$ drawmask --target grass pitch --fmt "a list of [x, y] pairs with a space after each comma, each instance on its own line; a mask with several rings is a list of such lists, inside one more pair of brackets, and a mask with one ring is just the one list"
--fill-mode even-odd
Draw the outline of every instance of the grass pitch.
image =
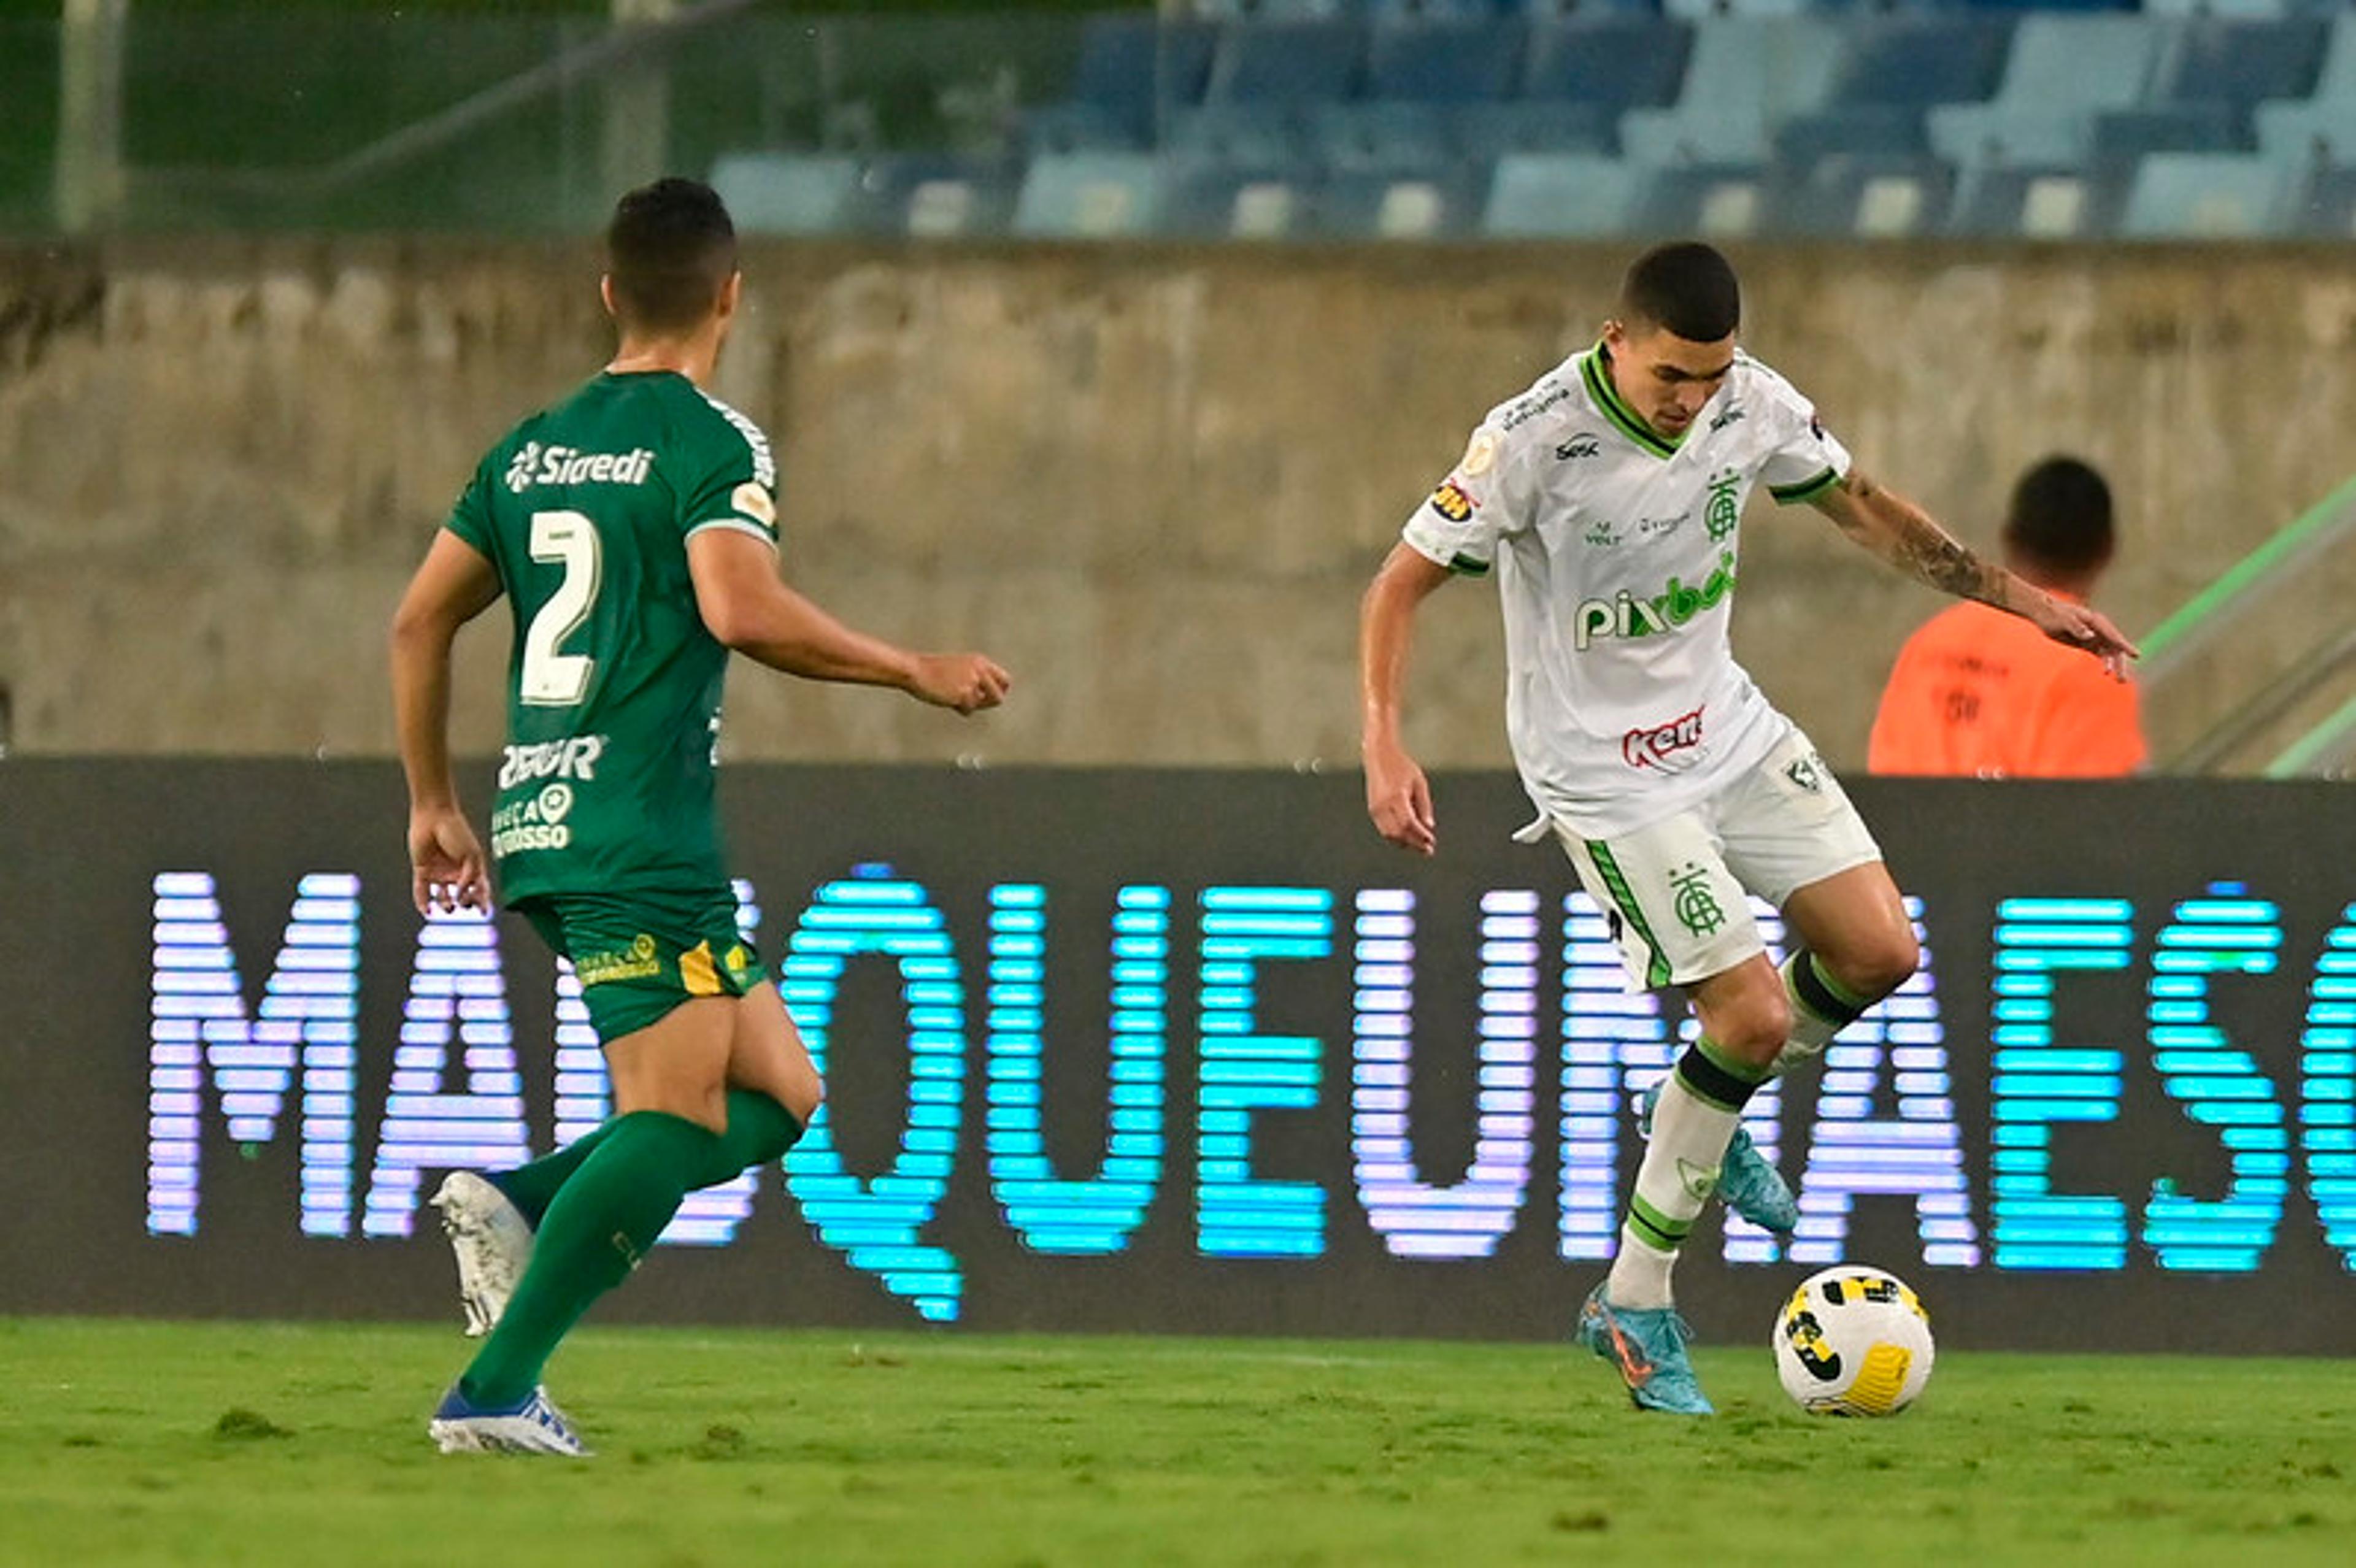
[[559, 1354], [552, 1388], [601, 1455], [588, 1463], [436, 1456], [423, 1434], [426, 1413], [466, 1354], [455, 1333], [412, 1326], [250, 1325], [0, 1319], [0, 1563], [89, 1568], [115, 1563], [734, 1567], [769, 1563], [1149, 1564], [1879, 1563], [1965, 1551], [1974, 1568], [2006, 1563], [2343, 1563], [2356, 1535], [2356, 1363], [1957, 1355], [1943, 1359], [1922, 1405], [1894, 1421], [1805, 1418], [1783, 1402], [1766, 1349], [1703, 1349], [1697, 1366], [1722, 1414], [1693, 1423], [1633, 1413], [1607, 1368], [1569, 1347], [589, 1328]]

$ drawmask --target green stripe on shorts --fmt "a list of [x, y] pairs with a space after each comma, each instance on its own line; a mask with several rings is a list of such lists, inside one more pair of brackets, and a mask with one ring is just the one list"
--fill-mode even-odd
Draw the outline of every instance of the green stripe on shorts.
[[1620, 912], [1645, 944], [1651, 955], [1646, 969], [1646, 985], [1655, 987], [1667, 986], [1673, 977], [1665, 950], [1642, 913], [1631, 889], [1607, 844], [1601, 841], [1586, 841], [1586, 846]]

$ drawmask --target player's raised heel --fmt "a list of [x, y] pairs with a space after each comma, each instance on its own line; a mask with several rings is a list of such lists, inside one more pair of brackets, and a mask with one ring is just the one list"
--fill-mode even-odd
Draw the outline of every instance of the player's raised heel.
[[[1729, 1208], [1749, 1222], [1786, 1237], [1795, 1230], [1800, 1214], [1797, 1200], [1775, 1167], [1757, 1148], [1749, 1132], [1738, 1123], [1724, 1156], [1717, 1192]], [[1649, 1138], [1653, 1115], [1666, 1079], [1654, 1083], [1642, 1099], [1640, 1129]]]
[[473, 1172], [461, 1170], [447, 1175], [432, 1200], [455, 1253], [467, 1337], [484, 1337], [496, 1326], [530, 1259], [533, 1231], [519, 1210], [495, 1185]]
[[1606, 1285], [1599, 1285], [1582, 1306], [1576, 1338], [1619, 1371], [1634, 1403], [1641, 1408], [1678, 1414], [1707, 1415], [1716, 1412], [1698, 1386], [1686, 1347], [1691, 1332], [1673, 1308], [1638, 1309], [1614, 1307], [1606, 1297]]
[[583, 1445], [560, 1410], [548, 1399], [544, 1388], [535, 1388], [526, 1399], [509, 1409], [491, 1409], [477, 1406], [467, 1401], [457, 1384], [453, 1385], [430, 1420], [428, 1432], [442, 1453], [506, 1453], [577, 1457], [592, 1456], [592, 1451]]

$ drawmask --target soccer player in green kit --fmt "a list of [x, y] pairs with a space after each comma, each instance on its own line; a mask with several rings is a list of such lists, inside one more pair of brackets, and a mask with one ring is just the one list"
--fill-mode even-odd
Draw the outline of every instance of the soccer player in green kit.
[[490, 451], [433, 544], [394, 616], [391, 652], [399, 743], [409, 784], [413, 897], [421, 912], [490, 907], [485, 849], [457, 801], [446, 737], [452, 645], [458, 629], [506, 593], [514, 610], [509, 733], [489, 835], [504, 900], [573, 965], [608, 1065], [617, 1114], [585, 1138], [511, 1172], [453, 1174], [434, 1198], [457, 1252], [469, 1318], [488, 1338], [428, 1424], [443, 1451], [587, 1452], [540, 1383], [546, 1360], [584, 1311], [636, 1267], [690, 1192], [783, 1157], [819, 1106], [823, 1087], [774, 986], [739, 938], [714, 805], [713, 749], [725, 666], [733, 650], [792, 676], [889, 687], [965, 715], [999, 704], [1011, 684], [1006, 671], [980, 654], [916, 654], [847, 628], [779, 580], [774, 457], [757, 426], [706, 392], [741, 298], [734, 235], [723, 202], [704, 185], [672, 177], [625, 195], [609, 226], [603, 296], [620, 337], [606, 369], [562, 402], [525, 421]]

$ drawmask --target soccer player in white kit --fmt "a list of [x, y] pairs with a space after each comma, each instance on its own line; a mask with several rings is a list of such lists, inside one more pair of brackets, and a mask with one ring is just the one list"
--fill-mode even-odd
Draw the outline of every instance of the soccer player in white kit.
[[[1422, 599], [1452, 576], [1496, 574], [1506, 634], [1508, 737], [1521, 779], [1541, 817], [1524, 837], [1555, 836], [1612, 926], [1634, 987], [1685, 987], [1701, 1029], [1650, 1102], [1650, 1136], [1610, 1275], [1583, 1305], [1577, 1336], [1620, 1371], [1639, 1407], [1708, 1414], [1673, 1305], [1670, 1276], [1678, 1248], [1713, 1190], [1745, 1216], [1789, 1232], [1797, 1209], [1781, 1178], [1740, 1133], [1740, 1108], [1761, 1083], [1821, 1051], [1836, 1032], [1912, 975], [1920, 957], [1912, 924], [1874, 839], [1804, 733], [1766, 700], [1731, 656], [1729, 635], [1744, 502], [1762, 483], [1779, 504], [1811, 503], [1858, 544], [1932, 586], [2009, 611], [2119, 669], [2135, 650], [2102, 614], [2051, 595], [1964, 548], [1917, 506], [1865, 476], [1789, 382], [1735, 347], [1740, 296], [1733, 269], [1708, 245], [1658, 246], [1633, 262], [1602, 337], [1483, 420], [1455, 468], [1412, 517], [1365, 594], [1361, 613], [1363, 752], [1370, 816], [1394, 845], [1428, 855], [1437, 847], [1430, 784], [1399, 737], [1412, 618]], [[1800, 944], [1779, 970], [1768, 958], [1745, 892], [1776, 904]]]

